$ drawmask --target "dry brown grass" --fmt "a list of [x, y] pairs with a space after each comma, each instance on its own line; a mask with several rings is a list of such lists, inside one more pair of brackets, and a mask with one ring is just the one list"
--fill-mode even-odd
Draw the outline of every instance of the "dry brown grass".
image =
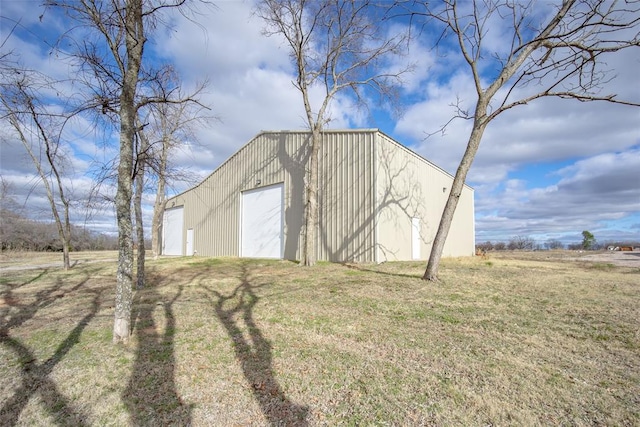
[[434, 285], [419, 280], [424, 267], [421, 263], [391, 263], [380, 265], [341, 265], [324, 263], [309, 269], [284, 261], [189, 258], [148, 261], [149, 287], [137, 294], [134, 337], [128, 347], [111, 345], [115, 262], [82, 263], [69, 272], [50, 269], [3, 272], [0, 283], [0, 425], [280, 425], [640, 425], [640, 269], [524, 254], [491, 255], [487, 258], [447, 259], [441, 269], [442, 284]]
[[[0, 251], [0, 274], [5, 271], [31, 269], [40, 267], [43, 268], [57, 268], [63, 265], [61, 252], [40, 252], [18, 251]], [[116, 251], [84, 251], [80, 252], [70, 252], [70, 262], [73, 267], [81, 264], [117, 260], [118, 255]]]

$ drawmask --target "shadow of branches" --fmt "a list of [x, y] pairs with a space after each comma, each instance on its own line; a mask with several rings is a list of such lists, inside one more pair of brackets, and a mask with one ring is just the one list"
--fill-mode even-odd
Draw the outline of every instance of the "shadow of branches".
[[55, 423], [64, 426], [86, 426], [87, 415], [73, 405], [59, 390], [55, 382], [49, 377], [55, 367], [79, 341], [83, 330], [96, 315], [100, 307], [100, 299], [104, 289], [98, 289], [87, 291], [94, 295], [88, 312], [57, 347], [51, 357], [41, 363], [37, 363], [35, 352], [17, 338], [11, 336], [11, 329], [18, 327], [34, 317], [39, 310], [53, 303], [67, 294], [80, 288], [88, 281], [88, 276], [69, 289], [64, 289], [62, 279], [58, 278], [54, 285], [35, 293], [35, 301], [23, 304], [13, 294], [13, 290], [36, 281], [47, 274], [45, 270], [37, 276], [19, 285], [8, 285], [8, 289], [1, 294], [6, 305], [1, 312], [2, 322], [0, 326], [0, 344], [14, 353], [20, 363], [20, 383], [11, 397], [5, 401], [0, 409], [0, 425], [14, 425], [18, 423], [20, 415], [33, 396], [39, 397], [45, 410], [53, 419]]
[[413, 274], [394, 272], [381, 271], [377, 269], [369, 268], [365, 265], [361, 265], [350, 263], [344, 262], [339, 264], [349, 269], [363, 272], [367, 272], [376, 274], [381, 275], [394, 277], [416, 279], [421, 279], [423, 275], [419, 274]]
[[[240, 283], [228, 296], [206, 286], [202, 286], [210, 293], [216, 316], [222, 324], [233, 343], [233, 347], [236, 358], [239, 362], [244, 376], [270, 425], [277, 426], [307, 426], [307, 414], [310, 408], [293, 403], [285, 394], [275, 377], [272, 365], [272, 346], [257, 326], [253, 316], [253, 311], [260, 298], [256, 295], [255, 291], [265, 285], [254, 285], [250, 282], [247, 263], [242, 263], [240, 274]], [[243, 333], [242, 322], [246, 327], [248, 337]]]
[[[173, 305], [183, 292], [182, 285], [170, 301], [165, 301], [156, 288], [157, 282], [143, 289], [137, 291], [133, 306], [134, 310], [132, 318], [138, 345], [132, 372], [122, 398], [131, 417], [132, 425], [173, 425], [186, 426], [191, 424], [192, 407], [183, 403], [178, 393], [175, 380], [174, 338], [176, 326]], [[153, 313], [160, 307], [165, 321], [163, 333]], [[152, 283], [153, 277], [148, 274], [148, 281]]]

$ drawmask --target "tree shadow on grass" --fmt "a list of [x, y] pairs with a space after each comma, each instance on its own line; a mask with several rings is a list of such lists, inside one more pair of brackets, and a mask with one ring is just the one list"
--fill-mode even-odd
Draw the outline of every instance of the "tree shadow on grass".
[[[265, 417], [271, 426], [307, 426], [307, 414], [310, 408], [293, 403], [285, 394], [275, 377], [272, 365], [272, 345], [262, 334], [253, 317], [253, 310], [260, 298], [254, 292], [263, 285], [252, 285], [249, 279], [246, 262], [241, 267], [240, 284], [227, 296], [206, 286], [202, 286], [211, 294], [216, 316], [224, 327], [233, 344], [235, 355], [241, 366], [245, 378]], [[245, 325], [249, 336], [249, 340], [243, 333], [241, 322]]]
[[[174, 338], [176, 322], [172, 306], [180, 296], [183, 288], [179, 287], [177, 292], [170, 301], [165, 301], [163, 296], [156, 290], [155, 283], [142, 290], [137, 291], [133, 306], [134, 310], [132, 317], [138, 344], [133, 370], [126, 389], [121, 397], [131, 417], [132, 425], [166, 425], [187, 426], [191, 424], [192, 406], [184, 404], [178, 394], [175, 379], [175, 371]], [[165, 322], [163, 333], [153, 314], [158, 307], [161, 311]]]
[[372, 273], [380, 275], [396, 277], [402, 278], [421, 279], [423, 275], [419, 274], [413, 274], [390, 272], [382, 271], [364, 267], [366, 266], [343, 262], [342, 261], [341, 265], [349, 269], [364, 272]]
[[16, 311], [10, 315], [10, 309], [2, 310], [3, 323], [0, 327], [0, 343], [15, 354], [18, 358], [21, 369], [20, 376], [20, 384], [15, 391], [12, 397], [5, 401], [0, 409], [0, 425], [16, 425], [20, 415], [32, 397], [39, 396], [46, 411], [54, 420], [56, 424], [64, 426], [81, 426], [86, 425], [87, 415], [80, 410], [73, 407], [67, 398], [59, 391], [55, 382], [48, 377], [56, 366], [79, 341], [83, 331], [88, 324], [96, 315], [100, 307], [100, 300], [103, 289], [90, 290], [94, 295], [89, 312], [85, 315], [69, 334], [57, 347], [53, 355], [42, 363], [37, 363], [35, 353], [26, 345], [18, 339], [11, 336], [11, 329], [18, 327], [28, 320], [34, 317], [38, 310], [51, 304], [68, 293], [77, 290], [87, 282], [86, 278], [70, 289], [64, 290], [61, 278], [54, 285], [36, 293], [36, 300], [29, 304], [20, 304], [19, 300], [12, 294], [12, 290], [34, 282], [47, 274], [46, 269], [39, 276], [19, 285], [9, 286], [9, 290], [2, 292], [2, 297], [9, 307]]

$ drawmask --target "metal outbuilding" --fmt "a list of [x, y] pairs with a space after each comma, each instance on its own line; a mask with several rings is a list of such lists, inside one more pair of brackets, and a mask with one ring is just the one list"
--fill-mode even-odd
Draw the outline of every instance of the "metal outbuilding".
[[[319, 158], [319, 192], [318, 259], [332, 261], [381, 262], [393, 260], [427, 259], [452, 182], [452, 176], [376, 129], [359, 130], [330, 130], [324, 132]], [[300, 259], [304, 218], [305, 169], [309, 154], [310, 131], [278, 131], [260, 133], [195, 187], [168, 200], [163, 223], [163, 255], [229, 256]], [[443, 256], [470, 256], [474, 254], [475, 241], [473, 188], [464, 186], [444, 250]]]

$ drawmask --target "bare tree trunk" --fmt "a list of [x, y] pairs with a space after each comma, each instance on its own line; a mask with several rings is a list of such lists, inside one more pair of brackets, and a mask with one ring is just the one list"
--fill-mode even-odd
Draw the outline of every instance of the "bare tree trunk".
[[144, 38], [142, 14], [142, 0], [127, 0], [125, 11], [126, 45], [126, 67], [120, 99], [120, 156], [118, 170], [118, 181], [116, 197], [116, 212], [118, 228], [118, 248], [119, 252], [116, 279], [116, 294], [113, 339], [114, 343], [128, 343], [131, 331], [131, 314], [133, 298], [133, 279], [132, 275], [133, 267], [133, 248], [131, 211], [132, 191], [132, 177], [136, 111], [135, 97], [144, 44]]
[[118, 184], [116, 196], [116, 210], [118, 230], [118, 264], [116, 276], [116, 293], [113, 343], [127, 343], [130, 335], [130, 328], [133, 293], [132, 289], [133, 281], [132, 275], [133, 269], [133, 248], [131, 210], [132, 187], [131, 180], [131, 164], [133, 157], [133, 144], [126, 144], [127, 131], [123, 120], [121, 132], [120, 165], [118, 169]]
[[145, 259], [146, 251], [144, 237], [143, 212], [142, 209], [142, 199], [144, 188], [145, 171], [148, 163], [148, 158], [149, 142], [145, 133], [142, 129], [142, 123], [137, 119], [138, 128], [139, 144], [136, 163], [134, 204], [136, 228], [137, 251], [136, 286], [137, 289], [143, 289], [145, 282]]
[[[63, 254], [63, 267], [65, 271], [71, 268], [70, 259], [71, 229], [69, 210], [69, 201], [65, 195], [64, 188], [62, 184], [62, 179], [60, 175], [53, 155], [50, 151], [50, 148], [47, 144], [47, 155], [58, 186], [59, 198], [63, 205], [63, 210], [64, 224], [56, 214], [56, 220], [60, 237], [62, 242]], [[57, 215], [57, 208], [54, 208], [54, 211]]]
[[161, 253], [161, 241], [162, 223], [166, 200], [165, 201], [164, 195], [161, 199], [159, 198], [160, 192], [160, 184], [159, 182], [157, 193], [156, 200], [154, 204], [154, 211], [152, 219], [152, 227], [151, 225], [152, 233], [152, 254], [154, 259], [157, 259]]
[[[351, 92], [357, 101], [364, 100], [364, 90], [373, 90], [388, 99], [392, 99], [394, 83], [400, 83], [400, 77], [412, 67], [402, 68], [396, 72], [390, 72], [382, 60], [403, 50], [406, 37], [400, 33], [393, 37], [382, 31], [375, 19], [376, 2], [343, 0], [262, 0], [258, 6], [258, 15], [268, 24], [263, 33], [270, 35], [278, 34], [286, 38], [297, 73], [294, 85], [302, 94], [308, 128], [312, 134], [308, 167], [305, 172], [306, 185], [305, 192], [305, 223], [302, 246], [301, 265], [312, 266], [317, 262], [318, 206], [319, 153], [323, 128], [330, 120], [326, 115], [330, 103], [339, 92]], [[310, 88], [317, 84], [324, 89], [324, 99], [315, 111], [310, 101]]]
[[139, 167], [135, 179], [136, 189], [134, 199], [134, 206], [136, 222], [137, 248], [136, 289], [143, 289], [145, 281], [145, 250], [142, 205], [142, 195], [144, 187], [144, 167], [139, 161]]
[[158, 177], [158, 183], [152, 221], [152, 250], [154, 259], [157, 259], [161, 252], [161, 236], [160, 236], [164, 211], [166, 202], [166, 174], [169, 146], [170, 148], [170, 139], [163, 131], [162, 148], [159, 166]]
[[[466, 177], [480, 144], [486, 126], [499, 115], [514, 107], [524, 105], [542, 97], [554, 97], [584, 101], [603, 101], [627, 105], [640, 106], [638, 102], [616, 99], [616, 95], [600, 95], [602, 85], [609, 82], [609, 70], [600, 68], [605, 62], [601, 60], [601, 55], [639, 46], [640, 42], [637, 29], [640, 24], [638, 17], [640, 10], [637, 5], [630, 7], [629, 3], [585, 2], [566, 0], [550, 7], [547, 22], [528, 19], [534, 8], [533, 3], [505, 2], [464, 2], [464, 7], [458, 9], [458, 2], [424, 2], [418, 15], [423, 14], [433, 24], [443, 24], [445, 31], [455, 38], [461, 55], [470, 67], [477, 95], [473, 126], [466, 150], [455, 175], [450, 194], [444, 209], [423, 279], [436, 281], [441, 254]], [[511, 39], [511, 48], [503, 52], [492, 51], [491, 44], [482, 42], [487, 33], [486, 26], [495, 19], [504, 20], [504, 39]], [[482, 87], [488, 76], [482, 74], [482, 70], [501, 62], [502, 68], [486, 87]], [[519, 99], [516, 88], [540, 86], [533, 93], [526, 91]], [[464, 110], [459, 110], [459, 117], [469, 118]], [[491, 101], [495, 101], [490, 112], [488, 108]]]
[[[25, 81], [15, 82], [15, 92], [12, 102], [6, 99], [4, 93], [1, 96], [1, 101], [8, 114], [7, 115], [9, 122], [17, 132], [24, 147], [31, 159], [45, 188], [47, 196], [63, 250], [63, 270], [70, 270], [70, 261], [69, 252], [71, 236], [71, 229], [69, 217], [69, 202], [66, 198], [61, 176], [59, 172], [55, 152], [52, 146], [54, 144], [47, 130], [47, 126], [42, 123], [35, 102], [35, 98], [28, 94], [24, 85]], [[60, 216], [59, 209], [56, 203], [56, 198], [43, 165], [43, 161], [35, 153], [27, 135], [24, 131], [24, 126], [33, 124], [35, 128], [45, 152], [48, 164], [55, 178], [58, 189], [58, 199], [63, 204], [64, 223]], [[19, 117], [18, 112], [23, 109], [29, 117], [30, 123], [23, 122]], [[16, 102], [24, 104], [19, 107], [11, 104]]]
[[[166, 199], [164, 197], [161, 199], [157, 198], [154, 206], [154, 210], [151, 229], [152, 229], [152, 254], [154, 259], [157, 259], [161, 253], [161, 239], [162, 223]], [[160, 188], [158, 188], [158, 196], [160, 192]]]
[[305, 221], [305, 232], [304, 249], [302, 265], [307, 266], [312, 266], [316, 264], [317, 260], [317, 244], [316, 240], [317, 236], [318, 212], [318, 192], [319, 160], [319, 151], [321, 143], [322, 134], [318, 126], [314, 126], [312, 131], [311, 152], [309, 162], [309, 170], [308, 174], [309, 178], [306, 191], [307, 195]]
[[62, 237], [63, 257], [63, 268], [66, 270], [70, 269], [71, 265], [70, 262], [71, 230], [71, 226], [69, 216], [69, 209], [68, 202], [63, 202], [64, 206], [64, 216], [65, 220], [63, 238]]
[[456, 208], [464, 186], [466, 178], [479, 147], [487, 123], [485, 120], [487, 114], [481, 113], [480, 119], [477, 113], [474, 122], [473, 129], [468, 142], [467, 147], [456, 172], [449, 195], [442, 214], [437, 232], [434, 239], [426, 270], [423, 276], [423, 280], [437, 281], [438, 270], [445, 242], [448, 235]]

